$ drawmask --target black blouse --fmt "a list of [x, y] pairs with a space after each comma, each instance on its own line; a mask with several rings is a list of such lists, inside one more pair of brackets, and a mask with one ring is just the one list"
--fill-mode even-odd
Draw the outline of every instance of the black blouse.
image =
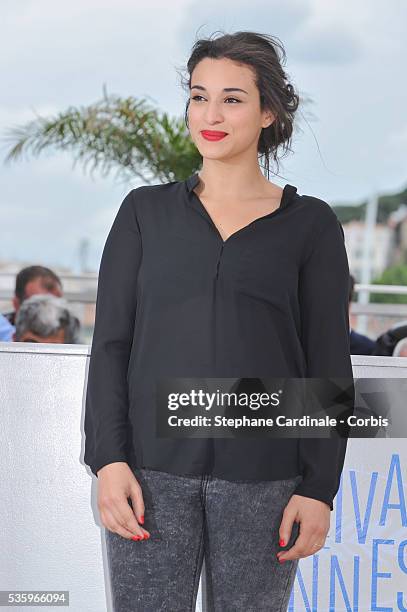
[[156, 431], [156, 382], [163, 377], [300, 377], [341, 377], [352, 379], [348, 309], [349, 271], [342, 226], [329, 204], [317, 197], [299, 194], [296, 187], [286, 183], [280, 207], [241, 228], [224, 241], [207, 210], [193, 189], [199, 182], [198, 172], [186, 180], [132, 189], [123, 200], [105, 243], [99, 270], [95, 323], [88, 374], [85, 417], [85, 461], [95, 475], [106, 464], [124, 460], [131, 466], [194, 475], [208, 473], [228, 480], [277, 480], [303, 475], [295, 493], [326, 502], [332, 510], [342, 471], [347, 443], [347, 438], [191, 438], [159, 437]]

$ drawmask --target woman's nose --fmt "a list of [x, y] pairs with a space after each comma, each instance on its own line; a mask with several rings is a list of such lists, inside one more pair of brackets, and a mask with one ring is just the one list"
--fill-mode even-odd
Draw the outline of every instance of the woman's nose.
[[208, 103], [205, 109], [205, 113], [204, 116], [209, 125], [209, 123], [222, 123], [224, 119], [223, 114], [219, 105], [215, 103], [213, 104]]

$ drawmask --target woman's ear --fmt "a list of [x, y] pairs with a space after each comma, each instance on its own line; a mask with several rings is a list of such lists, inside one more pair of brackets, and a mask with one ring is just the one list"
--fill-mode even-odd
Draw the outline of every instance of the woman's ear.
[[267, 111], [267, 112], [264, 118], [262, 127], [265, 128], [267, 128], [271, 126], [274, 121], [276, 117], [275, 116], [271, 111]]

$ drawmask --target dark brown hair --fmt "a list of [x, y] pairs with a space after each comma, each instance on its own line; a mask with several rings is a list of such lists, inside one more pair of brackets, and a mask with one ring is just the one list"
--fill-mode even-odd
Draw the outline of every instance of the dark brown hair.
[[20, 302], [26, 299], [25, 289], [27, 284], [31, 281], [41, 277], [43, 286], [49, 291], [50, 291], [58, 287], [62, 289], [62, 284], [58, 275], [48, 268], [40, 265], [33, 265], [28, 267], [21, 269], [16, 276], [15, 289], [15, 296], [19, 298]]
[[[263, 128], [258, 143], [258, 153], [260, 158], [264, 158], [267, 179], [270, 173], [270, 155], [273, 159], [278, 173], [278, 162], [277, 149], [283, 144], [283, 151], [281, 157], [291, 150], [290, 145], [294, 122], [294, 115], [299, 105], [300, 99], [283, 68], [286, 61], [286, 54], [282, 43], [277, 37], [250, 31], [239, 31], [232, 34], [223, 33], [217, 38], [198, 39], [194, 44], [186, 67], [188, 75], [186, 79], [181, 75], [181, 83], [189, 92], [191, 84], [191, 77], [194, 69], [203, 58], [227, 58], [246, 65], [252, 68], [255, 74], [255, 82], [260, 94], [261, 110], [270, 110], [276, 117], [272, 124], [267, 128]], [[190, 100], [188, 99], [186, 106], [184, 120], [188, 128], [188, 111]]]

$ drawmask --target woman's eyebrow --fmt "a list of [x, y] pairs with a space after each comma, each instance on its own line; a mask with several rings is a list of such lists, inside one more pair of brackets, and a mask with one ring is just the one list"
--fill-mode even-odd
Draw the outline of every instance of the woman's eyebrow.
[[[225, 88], [221, 91], [228, 92], [237, 91], [242, 92], [248, 94], [248, 92], [240, 88], [234, 87], [228, 87], [230, 88]], [[195, 88], [198, 89], [205, 91], [206, 91], [206, 88], [200, 85], [195, 85], [191, 87], [191, 90]]]

